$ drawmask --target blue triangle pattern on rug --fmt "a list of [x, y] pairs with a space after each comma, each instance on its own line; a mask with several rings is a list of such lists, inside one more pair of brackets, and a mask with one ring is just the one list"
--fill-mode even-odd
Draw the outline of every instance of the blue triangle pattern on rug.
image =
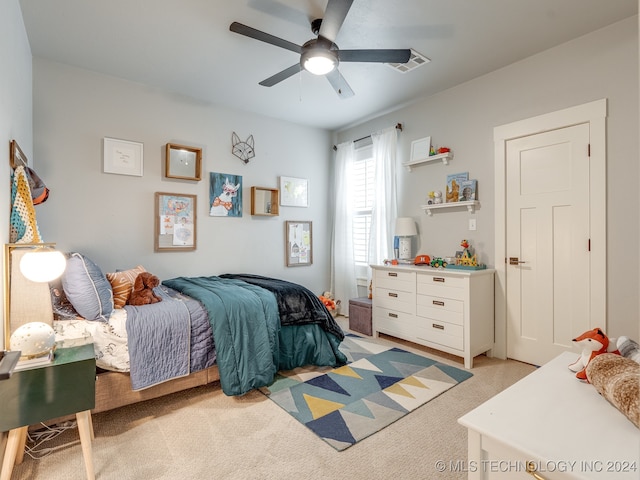
[[314, 367], [298, 369], [290, 372], [279, 372], [275, 381], [269, 388], [269, 398], [339, 452], [382, 429], [472, 376], [471, 372], [444, 364], [432, 359], [397, 348], [378, 344], [349, 333], [339, 347], [349, 360], [348, 365], [332, 369], [319, 370]]

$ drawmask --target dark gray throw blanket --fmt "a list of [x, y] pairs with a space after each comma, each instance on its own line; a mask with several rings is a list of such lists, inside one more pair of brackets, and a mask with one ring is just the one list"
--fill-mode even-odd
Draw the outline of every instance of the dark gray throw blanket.
[[283, 280], [251, 274], [222, 274], [221, 278], [237, 279], [263, 288], [273, 293], [276, 298], [282, 326], [310, 324], [318, 324], [327, 332], [332, 334], [342, 341], [344, 337], [344, 333], [320, 299], [308, 289], [300, 285]]

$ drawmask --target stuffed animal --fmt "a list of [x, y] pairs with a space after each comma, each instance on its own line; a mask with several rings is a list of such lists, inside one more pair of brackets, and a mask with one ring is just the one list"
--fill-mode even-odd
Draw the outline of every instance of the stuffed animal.
[[159, 302], [163, 299], [152, 290], [160, 284], [159, 278], [156, 276], [148, 272], [141, 272], [136, 278], [134, 282], [134, 288], [128, 303], [131, 305], [137, 306], [151, 304]]
[[618, 350], [622, 356], [629, 358], [635, 361], [640, 364], [640, 346], [638, 343], [626, 336], [620, 336], [617, 341], [617, 346]]
[[619, 354], [616, 345], [615, 339], [609, 339], [599, 327], [586, 332], [572, 340], [577, 345], [582, 346], [582, 352], [579, 358], [574, 363], [569, 365], [569, 369], [576, 373], [577, 378], [583, 380], [587, 380], [587, 376], [585, 370], [590, 361], [596, 356], [605, 353], [614, 353]]

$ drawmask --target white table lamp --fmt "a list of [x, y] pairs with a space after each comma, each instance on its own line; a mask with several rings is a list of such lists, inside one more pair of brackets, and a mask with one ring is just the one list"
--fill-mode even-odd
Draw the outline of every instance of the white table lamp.
[[399, 259], [404, 260], [412, 259], [411, 244], [411, 237], [417, 235], [417, 231], [415, 223], [413, 219], [409, 217], [399, 217], [396, 221], [395, 235], [399, 238]]

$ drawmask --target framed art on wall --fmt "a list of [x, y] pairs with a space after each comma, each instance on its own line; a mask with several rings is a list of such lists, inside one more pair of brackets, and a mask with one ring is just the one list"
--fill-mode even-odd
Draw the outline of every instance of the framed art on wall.
[[169, 178], [200, 181], [201, 177], [202, 148], [198, 148], [175, 144], [166, 143], [165, 172], [166, 177]]
[[143, 176], [143, 143], [105, 137], [103, 148], [103, 172], [108, 173], [124, 175]]
[[196, 227], [197, 214], [196, 195], [156, 192], [155, 197], [155, 237], [154, 248], [155, 252], [170, 251], [191, 251], [196, 249], [197, 232]]
[[312, 221], [285, 221], [286, 252], [286, 266], [290, 267], [295, 266], [306, 266], [311, 265], [313, 260], [312, 241]]
[[242, 217], [242, 176], [239, 175], [210, 172], [209, 204], [210, 210], [209, 216], [222, 217]]
[[281, 176], [280, 179], [280, 205], [283, 206], [308, 207], [308, 180], [300, 178]]

